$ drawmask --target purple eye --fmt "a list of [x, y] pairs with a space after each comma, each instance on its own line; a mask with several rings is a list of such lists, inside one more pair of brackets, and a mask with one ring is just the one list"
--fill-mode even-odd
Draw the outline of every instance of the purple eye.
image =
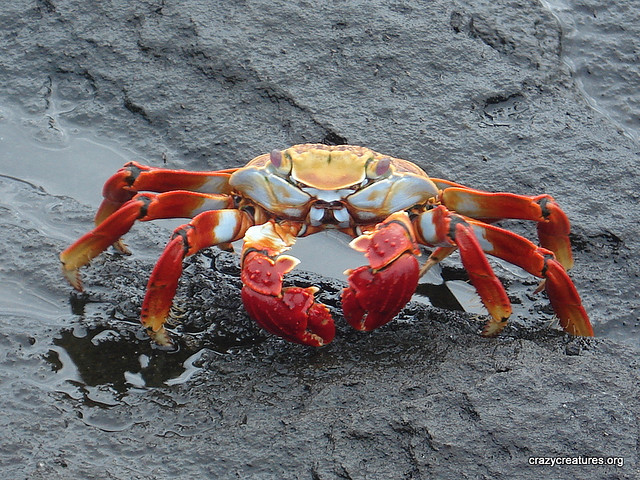
[[272, 164], [275, 168], [279, 168], [281, 166], [282, 162], [282, 152], [279, 150], [275, 149], [271, 151], [270, 156], [270, 160]]
[[387, 172], [389, 168], [390, 164], [390, 158], [386, 157], [385, 157], [378, 162], [376, 166], [376, 176], [380, 176]]

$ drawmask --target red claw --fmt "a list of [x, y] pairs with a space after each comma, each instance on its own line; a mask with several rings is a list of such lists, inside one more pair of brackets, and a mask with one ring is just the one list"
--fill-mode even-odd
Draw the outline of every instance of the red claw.
[[282, 284], [283, 276], [290, 271], [297, 265], [299, 261], [293, 257], [285, 255], [279, 256], [274, 260], [268, 257], [261, 252], [253, 251], [245, 255], [241, 274], [241, 278], [244, 285], [248, 286], [253, 290], [264, 295], [279, 296], [282, 290]]
[[334, 322], [326, 306], [315, 302], [314, 295], [318, 288], [312, 287], [305, 288], [295, 287], [282, 288], [282, 277], [297, 265], [298, 260], [284, 254], [273, 259], [258, 251], [251, 251], [244, 257], [242, 272], [243, 287], [242, 297], [246, 310], [259, 326], [271, 333], [293, 342], [318, 347], [330, 343], [335, 335]]
[[349, 287], [344, 289], [342, 295], [343, 310], [348, 323], [357, 330], [368, 331], [375, 329], [387, 323], [396, 316], [411, 298], [417, 286], [419, 277], [419, 266], [415, 257], [411, 254], [405, 253], [386, 268], [375, 272], [368, 266], [363, 266], [351, 271], [348, 278]]
[[393, 215], [377, 226], [373, 233], [360, 236], [352, 242], [352, 247], [365, 253], [371, 265], [347, 271], [349, 287], [344, 289], [342, 293], [343, 310], [348, 323], [357, 330], [370, 331], [387, 323], [396, 316], [411, 298], [417, 286], [419, 277], [419, 266], [415, 256], [419, 252], [413, 238], [412, 227], [407, 215], [403, 213]]
[[292, 342], [317, 347], [325, 345], [331, 342], [335, 335], [335, 329], [334, 322], [326, 306], [315, 302], [314, 295], [316, 288], [312, 287], [305, 288], [295, 287], [283, 288], [281, 296], [274, 296], [260, 293], [245, 285], [242, 290], [242, 299], [247, 311], [260, 327], [273, 334]]

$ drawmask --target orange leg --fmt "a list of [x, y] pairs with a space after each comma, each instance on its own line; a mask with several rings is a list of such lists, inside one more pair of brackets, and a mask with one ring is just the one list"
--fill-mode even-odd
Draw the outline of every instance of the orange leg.
[[252, 225], [252, 220], [249, 215], [241, 211], [232, 209], [206, 211], [197, 215], [187, 224], [177, 228], [155, 266], [149, 279], [146, 294], [142, 307], [141, 320], [151, 338], [160, 345], [168, 346], [173, 345], [165, 329], [164, 324], [169, 315], [172, 304], [182, 272], [182, 262], [185, 257], [196, 253], [202, 249], [217, 245], [228, 243], [242, 238], [245, 232]]
[[103, 188], [103, 195], [104, 199], [95, 217], [95, 224], [98, 225], [138, 193], [145, 191], [162, 193], [177, 190], [182, 190], [210, 194], [227, 194], [231, 192], [228, 183], [229, 176], [237, 169], [232, 169], [210, 172], [195, 172], [151, 167], [134, 162], [129, 162], [108, 179]]
[[60, 258], [64, 275], [74, 288], [81, 291], [82, 287], [78, 269], [94, 258], [128, 232], [136, 220], [145, 221], [167, 218], [191, 218], [200, 212], [207, 210], [217, 210], [231, 207], [233, 202], [228, 195], [212, 195], [182, 191], [173, 191], [159, 194], [144, 193], [136, 195], [111, 214], [92, 230], [83, 236], [60, 254]]
[[550, 250], [537, 246], [525, 238], [503, 229], [477, 220], [466, 218], [449, 211], [442, 205], [415, 217], [414, 223], [420, 241], [426, 244], [442, 247], [458, 246], [464, 266], [469, 272], [471, 280], [492, 317], [484, 331], [484, 335], [495, 335], [503, 328], [510, 309], [504, 289], [494, 274], [486, 260], [485, 253], [501, 258], [524, 269], [535, 276], [545, 279], [545, 287], [551, 303], [564, 330], [574, 335], [592, 336], [593, 332], [589, 319], [574, 285], [563, 267]]
[[380, 224], [370, 233], [359, 236], [351, 242], [351, 247], [365, 253], [370, 265], [347, 271], [349, 287], [342, 291], [342, 301], [345, 318], [353, 328], [363, 331], [370, 331], [387, 323], [396, 316], [411, 298], [416, 289], [419, 277], [419, 267], [416, 258], [420, 253], [414, 238], [412, 225], [407, 214], [403, 212], [393, 214]]
[[562, 264], [558, 261], [552, 251], [537, 246], [528, 240], [504, 229], [478, 221], [468, 220], [473, 226], [473, 230], [481, 241], [485, 252], [503, 259], [522, 268], [532, 274], [545, 280], [544, 285], [551, 304], [564, 330], [574, 335], [585, 336], [594, 336], [593, 330], [586, 312], [581, 302], [580, 296]]
[[283, 276], [294, 268], [299, 262], [296, 258], [280, 254], [293, 244], [301, 225], [280, 225], [273, 222], [268, 223], [250, 228], [246, 233], [242, 257], [242, 299], [248, 313], [260, 326], [269, 332], [292, 342], [313, 346], [322, 346], [331, 342], [335, 334], [334, 322], [326, 306], [315, 302], [314, 295], [318, 288], [282, 287]]
[[492, 319], [484, 326], [483, 335], [488, 336], [495, 336], [504, 328], [512, 312], [510, 301], [504, 287], [493, 271], [472, 228], [466, 222], [456, 222], [452, 227], [451, 234], [460, 251], [460, 258], [472, 284], [475, 288], [490, 314]]
[[420, 277], [427, 273], [433, 266], [439, 263], [446, 258], [452, 253], [458, 249], [454, 246], [441, 246], [434, 249], [420, 270]]
[[414, 224], [419, 241], [424, 244], [438, 247], [432, 254], [423, 268], [424, 271], [453, 252], [456, 248], [460, 250], [460, 255], [464, 268], [468, 272], [470, 280], [481, 298], [491, 317], [483, 331], [483, 336], [495, 336], [506, 326], [506, 322], [511, 313], [511, 305], [504, 287], [494, 273], [483, 251], [483, 247], [476, 237], [472, 228], [463, 218], [448, 211], [443, 205], [418, 215], [414, 220]]
[[573, 261], [569, 237], [570, 225], [566, 215], [550, 195], [528, 196], [509, 193], [492, 193], [476, 190], [441, 180], [435, 179], [436, 184], [445, 187], [441, 194], [441, 201], [448, 209], [465, 216], [490, 222], [506, 218], [513, 219], [520, 219], [536, 221], [539, 239], [542, 246], [554, 252], [558, 261], [568, 270], [573, 266]]

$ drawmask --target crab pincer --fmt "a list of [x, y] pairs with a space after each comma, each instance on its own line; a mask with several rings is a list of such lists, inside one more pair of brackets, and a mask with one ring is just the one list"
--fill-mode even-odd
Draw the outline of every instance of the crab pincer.
[[419, 277], [419, 267], [416, 257], [420, 253], [412, 233], [412, 226], [407, 214], [403, 212], [393, 214], [377, 226], [373, 232], [359, 236], [350, 243], [351, 247], [364, 253], [370, 265], [347, 271], [349, 287], [343, 289], [342, 298], [343, 310], [348, 323], [357, 330], [370, 331], [387, 323], [395, 317], [411, 298], [417, 286]]
[[327, 307], [315, 301], [314, 294], [319, 290], [315, 287], [282, 287], [283, 277], [299, 263], [298, 258], [279, 254], [288, 248], [288, 243], [293, 241], [288, 232], [282, 230], [279, 225], [268, 223], [258, 227], [252, 227], [245, 238], [245, 245], [243, 251], [241, 279], [243, 283], [241, 294], [245, 309], [260, 327], [273, 334], [295, 343], [319, 347], [330, 343], [335, 335], [334, 321]]

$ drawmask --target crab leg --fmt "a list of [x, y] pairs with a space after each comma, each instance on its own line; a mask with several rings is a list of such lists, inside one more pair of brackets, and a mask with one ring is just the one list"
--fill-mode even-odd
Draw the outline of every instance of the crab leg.
[[446, 258], [452, 253], [458, 249], [454, 246], [442, 246], [435, 249], [430, 255], [427, 260], [420, 269], [420, 277], [427, 273], [432, 267], [439, 263]]
[[470, 280], [491, 316], [490, 320], [486, 325], [482, 335], [489, 336], [497, 335], [504, 327], [508, 318], [512, 313], [510, 301], [502, 283], [495, 275], [471, 226], [459, 216], [449, 212], [445, 207], [441, 206], [421, 214], [414, 222], [419, 239], [422, 243], [439, 247], [432, 254], [423, 267], [424, 271], [450, 254], [457, 248], [460, 252], [461, 260]]
[[250, 228], [245, 235], [242, 257], [242, 299], [248, 313], [261, 327], [271, 333], [293, 342], [313, 346], [322, 346], [331, 342], [335, 334], [334, 322], [326, 306], [315, 302], [314, 295], [318, 289], [314, 287], [282, 287], [283, 276], [294, 268], [300, 262], [296, 258], [281, 254], [295, 242], [295, 237], [302, 225], [296, 224], [277, 224], [272, 221]]
[[345, 317], [353, 328], [363, 331], [369, 331], [388, 323], [406, 304], [411, 298], [416, 289], [419, 277], [419, 268], [416, 256], [420, 254], [413, 232], [413, 227], [406, 212], [398, 212], [393, 214], [376, 226], [372, 232], [359, 236], [350, 243], [351, 247], [364, 253], [370, 264], [353, 270], [347, 270], [349, 287], [342, 291], [342, 301]]
[[173, 191], [159, 194], [145, 193], [137, 194], [105, 219], [91, 231], [87, 233], [60, 254], [60, 258], [64, 275], [76, 290], [83, 291], [78, 269], [86, 264], [115, 242], [123, 235], [128, 232], [136, 220], [145, 221], [167, 218], [191, 218], [204, 210], [217, 210], [230, 207], [233, 203], [231, 198], [226, 195], [213, 195], [183, 191]]
[[[445, 246], [457, 245], [461, 253], [461, 258], [466, 269], [470, 271], [470, 279], [477, 290], [492, 317], [485, 328], [484, 335], [490, 336], [498, 333], [504, 326], [508, 311], [502, 306], [501, 294], [498, 290], [505, 291], [491, 270], [484, 253], [490, 254], [522, 268], [535, 276], [545, 279], [545, 287], [550, 301], [564, 330], [574, 335], [593, 336], [593, 331], [589, 319], [574, 285], [563, 267], [550, 250], [537, 246], [525, 238], [498, 227], [452, 213], [443, 206], [439, 206], [420, 215], [413, 220], [421, 242], [432, 245]], [[478, 245], [469, 247], [469, 243]], [[485, 288], [484, 284], [492, 285]]]
[[241, 238], [252, 223], [252, 219], [247, 213], [234, 209], [223, 209], [206, 211], [197, 215], [187, 224], [176, 229], [155, 266], [148, 281], [147, 289], [141, 312], [141, 320], [151, 338], [160, 345], [168, 346], [172, 345], [171, 339], [165, 329], [164, 324], [169, 315], [171, 307], [182, 271], [182, 261], [186, 256], [194, 254], [203, 249], [216, 245], [229, 243]]
[[237, 169], [231, 169], [212, 172], [197, 172], [174, 170], [152, 167], [133, 162], [129, 162], [105, 182], [103, 189], [103, 200], [95, 216], [95, 224], [99, 225], [126, 202], [130, 200], [139, 192], [145, 191], [156, 192], [167, 192], [175, 190], [182, 190], [210, 194], [225, 194], [230, 192], [228, 181], [229, 177]]
[[554, 252], [558, 261], [568, 270], [573, 266], [573, 261], [569, 237], [570, 229], [570, 224], [566, 215], [550, 195], [529, 196], [506, 193], [493, 193], [476, 190], [441, 180], [435, 179], [437, 185], [446, 187], [441, 193], [441, 201], [447, 208], [465, 216], [488, 221], [493, 221], [505, 218], [537, 221], [538, 236], [542, 247]]

